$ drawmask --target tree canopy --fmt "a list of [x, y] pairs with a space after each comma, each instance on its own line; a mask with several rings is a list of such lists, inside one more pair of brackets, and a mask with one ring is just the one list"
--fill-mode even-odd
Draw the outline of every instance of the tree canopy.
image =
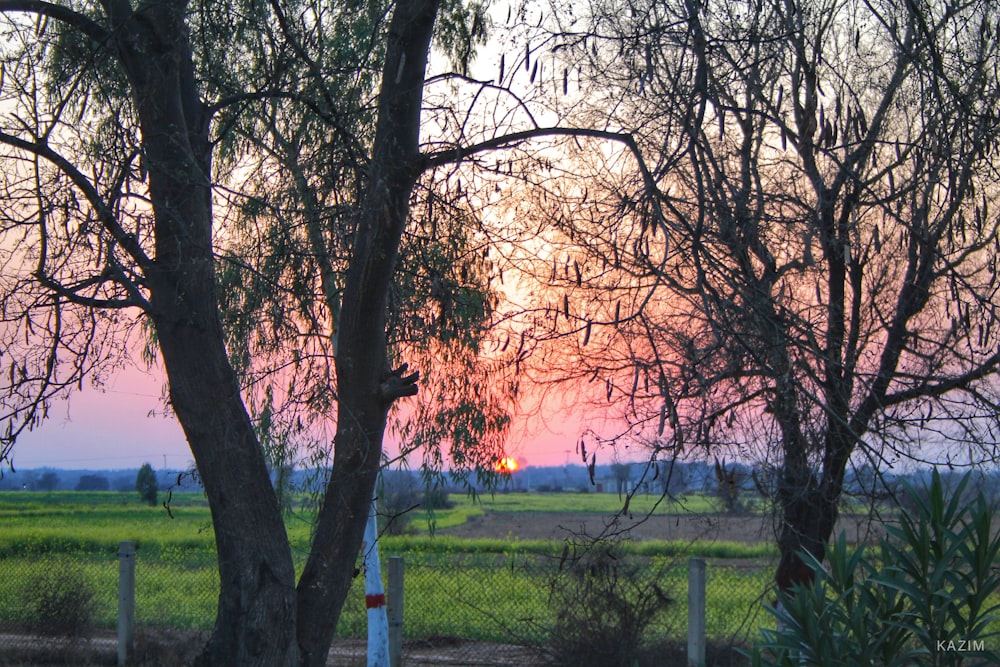
[[[137, 345], [166, 371], [171, 409], [183, 427], [212, 507], [222, 587], [216, 627], [201, 659], [205, 664], [322, 665], [349, 587], [389, 427], [421, 454], [428, 471], [449, 464], [468, 474], [493, 471], [524, 383], [574, 384], [574, 398], [596, 404], [657, 459], [728, 452], [761, 465], [760, 486], [780, 507], [781, 586], [809, 576], [798, 554], [802, 548], [822, 559], [851, 461], [890, 466], [896, 458], [938, 455], [950, 463], [993, 458], [998, 409], [996, 149], [1000, 131], [997, 10], [984, 0], [964, 4], [770, 0], [747, 3], [619, 0], [514, 7], [501, 27], [496, 75], [475, 79], [470, 60], [492, 25], [483, 5], [448, 0], [382, 2], [105, 0], [99, 3], [0, 0], [4, 45], [0, 51], [0, 346], [0, 457], [7, 458], [18, 435], [44, 420], [50, 400], [127, 362]], [[329, 467], [311, 551], [298, 582], [270, 474], [303, 449]], [[434, 48], [449, 64], [427, 75]]]
[[990, 3], [874, 3], [810, 0], [743, 3], [593, 2], [582, 13], [567, 6], [547, 17], [546, 44], [561, 55], [562, 72], [577, 72], [583, 92], [553, 96], [562, 112], [633, 131], [651, 167], [657, 194], [633, 175], [582, 156], [584, 177], [552, 186], [535, 205], [547, 224], [547, 273], [537, 254], [524, 259], [526, 273], [545, 286], [547, 318], [534, 319], [540, 338], [552, 339], [546, 378], [598, 381], [592, 399], [619, 411], [629, 437], [651, 446], [654, 459], [726, 451], [760, 466], [758, 478], [781, 512], [779, 584], [810, 574], [795, 555], [804, 548], [821, 560], [837, 514], [846, 469], [854, 460], [883, 469], [901, 459], [968, 465], [996, 458], [998, 390], [997, 264], [1000, 259], [996, 192], [1000, 88], [996, 75], [1000, 52], [996, 10]]
[[[508, 422], [506, 408], [517, 388], [498, 354], [481, 363], [482, 339], [495, 307], [491, 264], [453, 165], [545, 134], [578, 132], [627, 143], [629, 138], [614, 132], [542, 127], [513, 128], [464, 123], [451, 105], [428, 107], [443, 129], [434, 141], [421, 146], [427, 62], [435, 34], [460, 73], [439, 78], [488, 89], [461, 73], [483, 31], [483, 9], [473, 4], [421, 0], [329, 6], [305, 1], [254, 3], [139, 2], [111, 0], [97, 4], [0, 1], [7, 44], [3, 53], [3, 270], [4, 458], [20, 432], [44, 419], [50, 399], [127, 361], [137, 341], [166, 371], [171, 409], [184, 429], [213, 512], [221, 585], [216, 626], [200, 660], [205, 664], [323, 665], [350, 582], [382, 457], [382, 439], [396, 400], [416, 395], [418, 378], [406, 361], [419, 361], [433, 391], [398, 427], [415, 444], [429, 444], [428, 465], [441, 465], [445, 442], [451, 462], [471, 471], [491, 471]], [[297, 583], [269, 468], [283, 466], [295, 438], [329, 439], [321, 454], [332, 460], [309, 558]], [[415, 190], [423, 196], [427, 215], [412, 215]]]

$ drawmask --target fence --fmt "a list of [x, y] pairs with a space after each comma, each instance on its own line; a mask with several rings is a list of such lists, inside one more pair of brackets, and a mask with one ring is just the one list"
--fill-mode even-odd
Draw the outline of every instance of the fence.
[[[447, 659], [452, 664], [544, 664], [574, 642], [600, 640], [601, 627], [591, 627], [583, 637], [573, 634], [580, 623], [604, 624], [615, 642], [630, 631], [625, 606], [650, 604], [648, 635], [666, 640], [664, 649], [704, 660], [704, 642], [688, 645], [688, 631], [702, 620], [703, 634], [714, 645], [728, 645], [752, 635], [765, 619], [758, 615], [771, 576], [758, 562], [742, 567], [712, 563], [690, 566], [685, 560], [633, 557], [619, 561], [570, 559], [530, 553], [410, 553], [404, 554], [403, 664], [433, 664]], [[7, 659], [40, 646], [52, 652], [69, 651], [77, 659], [87, 651], [105, 655], [119, 651], [120, 661], [129, 656], [117, 638], [136, 638], [138, 656], [176, 652], [179, 665], [199, 643], [190, 637], [208, 632], [213, 624], [219, 582], [213, 554], [180, 551], [146, 560], [123, 544], [117, 568], [110, 553], [105, 559], [36, 558], [0, 559], [0, 650]], [[357, 581], [344, 608], [331, 664], [364, 665], [365, 613], [362, 581]], [[134, 607], [117, 599], [119, 580], [128, 581], [134, 575]], [[119, 631], [120, 611], [134, 615], [135, 625]], [[169, 647], [164, 638], [179, 638], [178, 646]], [[690, 590], [695, 595], [689, 603], [689, 577], [696, 583]]]

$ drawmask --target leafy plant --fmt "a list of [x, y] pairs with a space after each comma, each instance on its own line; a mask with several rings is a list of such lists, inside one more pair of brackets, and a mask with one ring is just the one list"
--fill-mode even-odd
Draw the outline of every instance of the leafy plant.
[[861, 665], [990, 665], [1000, 663], [1000, 657], [987, 640], [1000, 635], [996, 625], [1000, 619], [1000, 571], [996, 566], [1000, 537], [991, 527], [992, 512], [982, 492], [969, 503], [965, 492], [969, 477], [965, 477], [949, 497], [939, 475], [936, 470], [924, 494], [908, 487], [911, 503], [901, 511], [898, 525], [887, 525], [877, 558], [861, 547], [850, 553], [843, 533], [830, 550], [828, 568], [807, 553], [802, 556], [817, 575], [811, 586], [799, 586], [780, 596], [780, 605], [770, 610], [778, 620], [778, 630], [766, 630], [751, 655], [754, 667], [806, 665], [828, 666]]
[[550, 602], [555, 612], [555, 623], [550, 635], [548, 648], [553, 665], [604, 667], [629, 667], [646, 663], [644, 656], [650, 645], [649, 631], [661, 621], [673, 601], [657, 583], [657, 574], [629, 559], [612, 544], [597, 544], [590, 547], [585, 554], [560, 573], [552, 582]]
[[158, 484], [155, 472], [148, 462], [142, 465], [137, 474], [135, 483], [135, 487], [142, 501], [151, 506], [157, 506]]
[[61, 569], [47, 569], [28, 582], [23, 592], [23, 600], [25, 611], [25, 623], [28, 629], [41, 635], [77, 638], [85, 637], [94, 624], [95, 609], [93, 588], [81, 570], [75, 566]]

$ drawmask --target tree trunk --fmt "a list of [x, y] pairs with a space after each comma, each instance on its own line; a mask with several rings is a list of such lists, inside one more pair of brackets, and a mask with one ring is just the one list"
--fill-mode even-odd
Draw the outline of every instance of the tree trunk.
[[807, 552], [820, 561], [825, 557], [826, 549], [837, 515], [836, 502], [831, 505], [815, 485], [789, 489], [791, 493], [783, 494], [780, 505], [782, 516], [778, 539], [780, 558], [775, 575], [775, 581], [780, 590], [787, 592], [796, 584], [808, 585], [813, 581], [814, 573], [801, 557], [801, 552]]
[[395, 399], [416, 393], [416, 375], [405, 376], [405, 367], [393, 372], [388, 367], [386, 344], [386, 306], [400, 241], [407, 219], [412, 188], [421, 170], [419, 147], [419, 125], [426, 64], [439, 0], [402, 0], [398, 2], [390, 26], [380, 94], [373, 156], [343, 297], [336, 363], [338, 379], [338, 419], [333, 470], [320, 513], [312, 550], [298, 586], [298, 638], [304, 667], [323, 666], [351, 582], [382, 456], [382, 443], [388, 409]]
[[801, 455], [790, 456], [787, 452], [782, 477], [779, 483], [778, 496], [782, 517], [778, 540], [780, 558], [774, 579], [779, 589], [787, 592], [796, 584], [810, 585], [814, 579], [814, 571], [802, 560], [801, 553], [806, 551], [821, 562], [825, 557], [826, 549], [835, 527], [839, 514], [839, 505], [847, 462], [853, 447], [853, 440], [846, 430], [833, 426], [825, 440], [822, 478], [818, 478], [808, 466], [804, 448], [800, 448]]
[[202, 665], [263, 666], [296, 665], [298, 652], [295, 640], [295, 574], [284, 526], [268, 473], [224, 348], [208, 288], [185, 291], [186, 301], [204, 303], [213, 323], [158, 319], [157, 332], [169, 381], [171, 404], [183, 429], [195, 458], [210, 505], [218, 553], [220, 581], [219, 603], [214, 631], [198, 662]]
[[200, 659], [199, 664], [273, 667], [298, 663], [298, 649], [295, 639], [295, 573], [284, 525], [263, 458], [225, 348], [215, 284], [212, 232], [210, 116], [200, 99], [184, 23], [185, 1], [150, 3], [134, 14], [128, 1], [105, 3], [119, 58], [129, 78], [138, 113], [155, 229], [155, 263], [148, 271], [150, 309], [169, 382], [171, 404], [187, 438], [207, 494], [214, 524], [220, 575], [219, 605], [214, 631]]

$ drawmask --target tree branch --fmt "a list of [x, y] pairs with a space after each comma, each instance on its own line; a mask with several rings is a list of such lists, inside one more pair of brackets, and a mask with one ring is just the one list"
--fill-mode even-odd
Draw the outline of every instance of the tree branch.
[[616, 142], [625, 146], [635, 159], [640, 171], [646, 193], [654, 195], [650, 199], [658, 220], [666, 230], [666, 218], [662, 210], [658, 187], [655, 179], [646, 162], [635, 138], [631, 133], [584, 128], [551, 127], [545, 128], [539, 127], [499, 136], [474, 144], [423, 154], [419, 167], [421, 172], [443, 165], [455, 163], [477, 154], [502, 148], [508, 148], [532, 139], [551, 137], [593, 138]]
[[886, 393], [881, 402], [881, 406], [885, 408], [905, 403], [909, 401], [924, 398], [939, 398], [952, 391], [968, 389], [973, 383], [994, 374], [1000, 366], [1000, 350], [988, 357], [975, 367], [961, 374], [948, 378], [943, 378], [935, 382], [927, 382], [914, 387], [896, 392]]
[[103, 225], [115, 240], [144, 271], [155, 270], [154, 262], [148, 257], [136, 238], [124, 230], [94, 185], [89, 179], [64, 157], [42, 142], [26, 140], [0, 131], [0, 142], [45, 159], [63, 172], [84, 195]]
[[417, 395], [418, 391], [419, 372], [415, 372], [408, 375], [404, 375], [408, 369], [408, 364], [403, 363], [399, 368], [392, 370], [384, 380], [379, 384], [379, 396], [386, 404], [391, 403], [400, 398]]
[[[107, 266], [101, 274], [85, 279], [72, 286], [66, 286], [53, 279], [40, 269], [34, 272], [34, 277], [43, 286], [71, 303], [92, 308], [105, 309], [122, 309], [137, 306], [143, 308], [148, 308], [148, 301], [141, 297], [134, 285], [126, 285], [120, 280], [115, 280], [111, 275], [115, 270]], [[84, 296], [78, 292], [84, 288], [102, 284], [109, 280], [123, 286], [130, 295], [130, 298], [122, 299], [106, 299]]]
[[94, 41], [102, 45], [108, 44], [112, 34], [102, 26], [88, 17], [67, 7], [48, 2], [36, 0], [2, 0], [0, 4], [0, 13], [12, 13], [16, 12], [31, 13], [51, 18], [59, 21], [78, 30], [89, 37]]

